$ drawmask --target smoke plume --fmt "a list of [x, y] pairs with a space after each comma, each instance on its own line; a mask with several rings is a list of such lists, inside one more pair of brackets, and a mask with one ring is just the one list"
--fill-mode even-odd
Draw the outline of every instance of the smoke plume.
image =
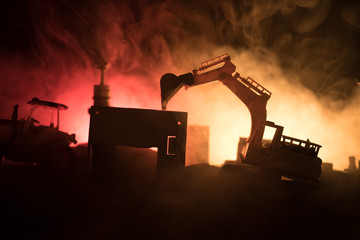
[[[0, 10], [2, 35], [0, 42], [1, 101], [0, 118], [10, 118], [13, 104], [20, 104], [20, 113], [26, 110], [26, 102], [33, 97], [60, 102], [69, 105], [69, 110], [62, 115], [62, 130], [70, 132], [75, 132], [80, 142], [87, 141], [88, 121], [87, 109], [92, 105], [92, 86], [100, 82], [100, 73], [96, 66], [105, 62], [108, 66], [105, 81], [111, 88], [111, 106], [160, 109], [160, 97], [159, 80], [162, 74], [169, 72], [180, 74], [188, 72], [197, 67], [200, 63], [223, 53], [229, 53], [242, 77], [250, 76], [274, 93], [268, 104], [268, 120], [284, 126], [286, 135], [310, 140], [323, 145], [319, 155], [325, 162], [333, 162], [335, 168], [344, 169], [347, 165], [347, 157], [352, 154], [360, 158], [359, 141], [359, 67], [360, 4], [354, 1], [306, 0], [260, 1], [238, 0], [206, 1], [157, 0], [123, 1], [110, 0], [66, 1], [19, 0], [2, 2]], [[189, 124], [210, 125], [210, 163], [220, 164], [226, 159], [234, 159], [239, 136], [247, 137], [250, 130], [250, 117], [245, 106], [220, 83], [211, 84], [180, 91], [169, 104], [170, 110], [189, 111]]]

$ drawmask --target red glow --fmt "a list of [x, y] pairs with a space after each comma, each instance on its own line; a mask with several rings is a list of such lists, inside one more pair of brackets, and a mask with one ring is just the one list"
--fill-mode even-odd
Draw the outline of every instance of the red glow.
[[[352, 76], [358, 77], [358, 5], [345, 1], [334, 4], [330, 1], [290, 1], [247, 1], [243, 4], [237, 1], [213, 1], [202, 2], [172, 1], [104, 1], [83, 4], [76, 1], [63, 1], [61, 5], [54, 1], [46, 1], [42, 4], [26, 4], [20, 8], [4, 8], [3, 21], [4, 25], [0, 59], [1, 84], [0, 107], [1, 118], [9, 118], [13, 105], [20, 104], [20, 112], [24, 113], [27, 109], [26, 102], [34, 97], [63, 103], [69, 106], [69, 110], [61, 113], [60, 128], [70, 133], [76, 133], [78, 142], [86, 142], [88, 138], [89, 118], [88, 109], [93, 103], [93, 86], [100, 82], [100, 74], [95, 64], [105, 60], [109, 67], [105, 75], [105, 84], [110, 86], [110, 106], [155, 109], [160, 109], [159, 78], [165, 73], [183, 74], [190, 71], [203, 61], [227, 52], [236, 59], [237, 71], [244, 76], [250, 76], [274, 93], [268, 104], [268, 119], [285, 127], [285, 134], [304, 139], [308, 138], [324, 146], [319, 153], [325, 161], [334, 162], [334, 168], [346, 168], [348, 154], [359, 156], [359, 91], [351, 100], [347, 90], [352, 83]], [[250, 120], [246, 108], [222, 86], [214, 84], [209, 87], [189, 89], [187, 93], [179, 93], [170, 104], [171, 110], [188, 111], [189, 124], [210, 125], [210, 163], [220, 164], [226, 159], [234, 159], [239, 136], [248, 137]], [[350, 99], [348, 106], [340, 112], [324, 109], [312, 92], [305, 89], [343, 96]], [[285, 77], [282, 71], [289, 71], [297, 76]], [[298, 82], [305, 84], [308, 88], [303, 88]]]
[[[234, 59], [234, 64], [241, 67], [242, 75], [251, 77], [273, 92], [268, 104], [268, 119], [284, 127], [284, 134], [302, 139], [309, 139], [323, 146], [320, 151], [319, 155], [324, 161], [334, 163], [334, 169], [343, 169], [347, 167], [349, 155], [360, 156], [358, 146], [359, 138], [358, 131], [354, 131], [359, 125], [359, 119], [354, 116], [360, 115], [358, 100], [353, 102], [351, 106], [343, 111], [341, 116], [348, 116], [341, 119], [339, 113], [323, 109], [314, 95], [297, 84], [289, 84], [276, 65], [272, 63], [262, 64], [262, 72], [258, 67], [259, 61], [250, 54], [229, 53]], [[169, 103], [169, 110], [188, 112], [188, 125], [201, 125], [210, 126], [210, 137], [209, 150], [210, 164], [221, 165], [226, 159], [235, 159], [239, 137], [248, 137], [250, 129], [250, 115], [242, 102], [220, 83], [213, 83], [180, 91]], [[56, 98], [45, 96], [42, 87], [34, 87], [31, 92], [29, 85], [21, 86], [26, 94], [7, 106], [8, 110], [2, 117], [8, 119], [11, 115], [11, 105], [21, 102], [20, 110], [23, 114], [27, 108], [25, 102], [36, 96], [41, 99], [59, 102], [69, 106], [68, 111], [62, 111], [60, 115], [60, 129], [69, 133], [75, 133], [78, 143], [88, 142], [89, 118], [88, 110], [93, 103], [93, 86], [100, 82], [100, 72], [94, 68], [84, 69], [79, 68], [76, 72], [73, 68], [71, 75], [57, 76], [62, 85], [57, 91]], [[151, 75], [142, 75], [120, 74], [109, 68], [104, 82], [110, 86], [110, 104], [114, 107], [124, 107], [154, 109], [160, 109], [161, 105], [160, 96], [159, 81], [161, 74], [172, 71], [179, 74], [189, 71], [193, 66], [177, 70], [164, 64], [164, 68]], [[19, 72], [12, 72], [11, 79], [16, 79], [22, 76]], [[199, 62], [207, 58], [203, 57]], [[41, 72], [37, 75], [42, 76]]]
[[[303, 90], [299, 92], [299, 86], [287, 84], [286, 80], [274, 65], [270, 65], [262, 72], [258, 71], [257, 62], [240, 60], [244, 74], [249, 75], [272, 91], [273, 95], [268, 104], [268, 120], [273, 121], [278, 124], [284, 126], [284, 134], [303, 139], [308, 139], [322, 145], [319, 155], [325, 162], [333, 162], [336, 169], [342, 169], [347, 167], [348, 154], [359, 155], [356, 145], [355, 132], [351, 130], [358, 120], [349, 117], [346, 122], [342, 123], [336, 120], [335, 113], [323, 111], [321, 105], [310, 92]], [[188, 112], [188, 125], [201, 125], [210, 126], [210, 137], [209, 150], [210, 164], [221, 165], [226, 159], [235, 159], [239, 137], [248, 137], [250, 129], [250, 115], [242, 102], [220, 83], [213, 83], [192, 88], [180, 90], [176, 96], [168, 103], [169, 110]], [[76, 133], [76, 137], [79, 143], [87, 142], [88, 138], [89, 120], [88, 108], [93, 104], [93, 85], [98, 83], [98, 73], [91, 71], [75, 75], [77, 80], [67, 87], [55, 100], [69, 106], [68, 111], [62, 111], [60, 126], [62, 130], [72, 133]], [[107, 77], [105, 83], [110, 86], [110, 104], [114, 107], [124, 107], [154, 109], [160, 109], [160, 95], [158, 83], [160, 77], [156, 74], [150, 76], [114, 74]], [[340, 146], [332, 139], [341, 139], [342, 143], [347, 141], [346, 147]], [[354, 109], [350, 109], [345, 113], [352, 117]], [[241, 55], [244, 59], [250, 56]], [[92, 82], [84, 79], [94, 79]], [[273, 77], [268, 78], [270, 72]], [[340, 130], [337, 126], [343, 126]]]

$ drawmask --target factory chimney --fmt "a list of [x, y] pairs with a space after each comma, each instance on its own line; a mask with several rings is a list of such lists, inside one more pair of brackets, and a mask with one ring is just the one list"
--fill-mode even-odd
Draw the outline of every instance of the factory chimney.
[[109, 106], [109, 98], [110, 100], [109, 93], [109, 86], [104, 84], [105, 76], [105, 71], [107, 67], [107, 63], [104, 61], [99, 61], [97, 64], [97, 68], [101, 70], [101, 80], [99, 85], [94, 85], [94, 97], [93, 95], [94, 102], [94, 106]]
[[349, 165], [348, 169], [349, 171], [353, 171], [356, 170], [355, 160], [355, 156], [349, 156]]

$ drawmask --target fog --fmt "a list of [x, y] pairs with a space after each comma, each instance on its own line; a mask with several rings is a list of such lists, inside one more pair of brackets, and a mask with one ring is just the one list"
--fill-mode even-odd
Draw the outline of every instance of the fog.
[[[69, 110], [61, 114], [61, 130], [76, 134], [79, 142], [87, 141], [89, 116], [87, 110], [93, 103], [93, 85], [100, 83], [100, 72], [96, 65], [105, 61], [108, 65], [104, 82], [110, 86], [110, 106], [161, 109], [159, 77], [168, 72], [182, 74], [198, 67], [201, 62], [225, 53], [229, 54], [242, 77], [250, 76], [273, 93], [267, 108], [268, 120], [283, 126], [285, 135], [312, 141], [321, 145], [320, 156], [324, 161], [334, 163], [334, 168], [343, 169], [347, 167], [349, 154], [360, 158], [359, 103], [360, 93], [356, 82], [359, 78], [359, 48], [358, 44], [360, 31], [359, 13], [360, 5], [354, 1], [337, 2], [328, 0], [288, 1], [198, 1], [194, 3], [183, 1], [95, 1], [47, 1], [26, 0], [1, 3], [1, 26], [3, 30], [0, 51], [1, 95], [0, 118], [10, 118], [13, 104], [20, 104], [20, 114], [27, 110], [26, 102], [33, 97], [63, 103], [69, 106]], [[250, 130], [250, 116], [245, 106], [222, 83], [211, 83], [206, 85], [180, 91], [169, 104], [169, 110], [189, 111], [189, 124], [210, 125], [210, 163], [217, 165], [228, 159], [234, 159], [239, 136], [248, 137]]]

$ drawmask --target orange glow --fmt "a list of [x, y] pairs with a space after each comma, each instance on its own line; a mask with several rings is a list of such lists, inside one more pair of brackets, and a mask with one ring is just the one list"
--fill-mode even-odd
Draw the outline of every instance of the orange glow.
[[[321, 103], [314, 94], [297, 83], [295, 76], [289, 81], [277, 66], [275, 61], [265, 61], [257, 59], [255, 55], [248, 53], [238, 54], [231, 54], [234, 63], [237, 67], [237, 71], [243, 76], [250, 76], [272, 92], [273, 94], [267, 105], [267, 120], [272, 121], [279, 125], [284, 126], [284, 135], [306, 140], [308, 137], [310, 141], [323, 145], [318, 156], [325, 162], [333, 163], [335, 169], [342, 170], [348, 166], [348, 156], [353, 155], [360, 157], [360, 131], [358, 131], [360, 121], [358, 117], [360, 114], [359, 99], [360, 94], [359, 90], [352, 105], [345, 109], [340, 113], [324, 108]], [[168, 106], [169, 110], [180, 110], [189, 112], [189, 125], [210, 125], [210, 164], [221, 165], [226, 159], [235, 159], [239, 137], [248, 137], [250, 130], [250, 115], [245, 105], [224, 86], [218, 82], [180, 90]], [[271, 134], [265, 134], [265, 138], [270, 138]]]
[[241, 101], [220, 83], [211, 83], [191, 88], [186, 89], [181, 89], [168, 106], [169, 110], [173, 110], [188, 111], [188, 125], [202, 125], [210, 127], [209, 151], [209, 163], [215, 165], [221, 165], [225, 160], [236, 159], [237, 144], [240, 136], [248, 136], [250, 132], [250, 115]]
[[[320, 150], [319, 156], [326, 162], [332, 162], [335, 169], [342, 170], [347, 167], [349, 154], [360, 158], [359, 145], [360, 131], [354, 131], [360, 126], [359, 119], [359, 100], [354, 100], [352, 105], [339, 113], [324, 109], [318, 99], [310, 92], [296, 83], [296, 76], [292, 80], [291, 85], [273, 61], [264, 62], [259, 60], [251, 53], [229, 53], [237, 67], [237, 71], [244, 77], [250, 76], [273, 93], [268, 103], [267, 110], [267, 119], [279, 125], [284, 126], [284, 135], [312, 141], [323, 146]], [[240, 137], [248, 137], [251, 126], [250, 115], [245, 105], [220, 82], [215, 82], [195, 87], [180, 90], [168, 104], [168, 110], [188, 112], [188, 125], [204, 125], [210, 127], [209, 160], [211, 165], [221, 165], [226, 160], [236, 158], [237, 146]], [[70, 85], [55, 100], [69, 106], [68, 111], [62, 111], [60, 128], [70, 133], [75, 133], [79, 143], [86, 142], [88, 138], [89, 120], [88, 108], [93, 104], [93, 85], [98, 84], [99, 74], [91, 70], [74, 76], [79, 80]], [[104, 82], [110, 86], [110, 104], [114, 107], [125, 107], [155, 109], [160, 109], [160, 96], [159, 81], [161, 74], [154, 74], [150, 76], [114, 74], [109, 74]], [[187, 66], [173, 72], [177, 75], [187, 72], [192, 68]], [[162, 73], [169, 72], [169, 69], [163, 69]], [[197, 58], [200, 62], [207, 57], [201, 59]], [[271, 137], [265, 135], [265, 139]], [[91, 81], [84, 79], [94, 79]]]
[[[105, 76], [105, 84], [110, 86], [110, 105], [114, 107], [144, 108], [161, 110], [159, 78], [166, 73], [185, 74], [209, 59], [228, 52], [242, 77], [251, 77], [273, 93], [267, 108], [268, 120], [284, 127], [284, 134], [297, 138], [310, 140], [323, 146], [320, 150], [320, 157], [326, 162], [332, 162], [337, 170], [347, 168], [349, 154], [360, 160], [360, 133], [359, 129], [360, 101], [359, 88], [342, 112], [326, 109], [316, 95], [300, 84], [299, 75], [305, 76], [302, 82], [315, 91], [325, 92], [329, 78], [334, 80], [334, 89], [339, 89], [339, 95], [347, 99], [351, 94], [342, 94], [341, 77], [358, 77], [358, 26], [356, 7], [352, 8], [352, 3], [334, 4], [328, 1], [292, 1], [230, 1], [207, 1], [205, 5], [200, 2], [170, 1], [94, 1], [90, 4], [78, 4], [73, 1], [66, 1], [60, 5], [55, 1], [44, 1], [44, 4], [34, 4], [24, 12], [13, 10], [3, 16], [8, 29], [3, 29], [4, 35], [0, 58], [1, 85], [0, 106], [0, 118], [10, 118], [13, 105], [20, 104], [20, 113], [27, 109], [26, 102], [34, 97], [66, 104], [70, 109], [61, 112], [60, 129], [75, 134], [79, 143], [87, 142], [89, 127], [88, 109], [93, 103], [93, 86], [100, 83], [100, 71], [94, 66], [103, 61], [109, 63]], [[210, 127], [210, 164], [221, 165], [226, 159], [235, 159], [239, 137], [248, 137], [250, 130], [250, 114], [242, 102], [220, 83], [211, 83], [181, 91], [169, 102], [168, 110], [188, 112], [188, 125], [206, 125]], [[280, 68], [293, 72], [294, 76], [285, 75]]]

